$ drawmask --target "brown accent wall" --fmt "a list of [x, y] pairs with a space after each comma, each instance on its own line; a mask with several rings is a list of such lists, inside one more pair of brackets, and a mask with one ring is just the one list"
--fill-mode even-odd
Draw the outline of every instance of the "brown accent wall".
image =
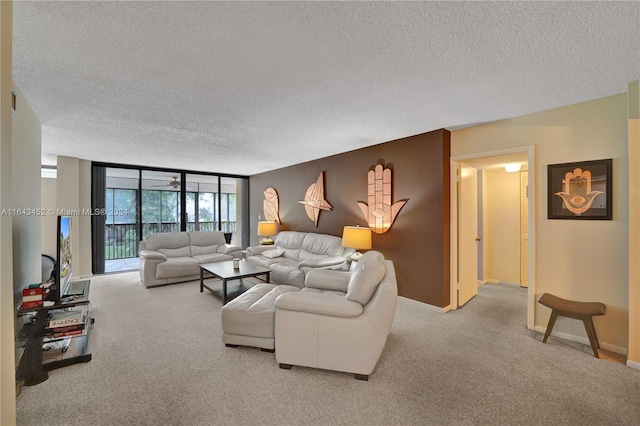
[[[400, 295], [440, 307], [450, 305], [450, 188], [450, 131], [438, 130], [308, 162], [252, 176], [250, 180], [250, 221], [251, 245], [259, 244], [256, 229], [259, 214], [264, 219], [263, 209], [264, 189], [274, 187], [279, 195], [281, 230], [290, 230], [322, 233], [341, 236], [344, 225], [368, 225], [356, 201], [367, 201], [367, 172], [377, 164], [382, 164], [392, 169], [392, 202], [408, 199], [391, 228], [384, 234], [372, 234], [373, 249], [380, 251], [395, 264]], [[303, 205], [297, 202], [303, 199], [307, 189], [324, 170], [325, 198], [334, 208], [330, 211], [321, 211], [317, 228], [307, 216]]]

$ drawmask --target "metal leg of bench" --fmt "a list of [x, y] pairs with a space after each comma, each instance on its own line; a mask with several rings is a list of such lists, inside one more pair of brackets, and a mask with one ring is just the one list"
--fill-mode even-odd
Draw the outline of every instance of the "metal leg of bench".
[[558, 314], [556, 310], [552, 308], [552, 311], [548, 324], [544, 337], [542, 342], [545, 343], [550, 335], [553, 328], [555, 324]]
[[598, 350], [598, 346], [599, 346], [595, 332], [595, 328], [593, 324], [591, 316], [587, 316], [582, 319], [585, 326], [586, 331], [595, 357], [599, 359]]

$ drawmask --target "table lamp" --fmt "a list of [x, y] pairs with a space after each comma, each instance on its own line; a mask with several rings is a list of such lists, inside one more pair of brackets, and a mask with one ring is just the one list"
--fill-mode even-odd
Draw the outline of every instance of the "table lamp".
[[258, 221], [257, 235], [266, 237], [260, 241], [260, 245], [273, 245], [274, 241], [268, 237], [277, 234], [277, 229], [276, 222], [270, 221]]
[[[346, 226], [343, 228], [342, 241], [342, 247], [352, 248], [356, 250], [367, 250], [372, 248], [371, 229], [357, 226]], [[362, 254], [357, 252], [356, 252], [348, 257], [349, 260], [357, 262]]]

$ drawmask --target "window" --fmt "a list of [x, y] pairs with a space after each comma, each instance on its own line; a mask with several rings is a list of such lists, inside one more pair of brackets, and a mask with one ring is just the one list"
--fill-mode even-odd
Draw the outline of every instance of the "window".
[[[138, 265], [132, 262], [138, 255], [139, 242], [153, 233], [185, 231], [223, 231], [236, 245], [247, 246], [249, 239], [247, 232], [248, 200], [248, 177], [223, 176], [212, 173], [199, 173], [167, 169], [161, 170], [112, 164], [93, 163], [92, 180], [92, 208], [105, 209], [105, 217], [94, 216], [92, 222], [95, 245], [92, 253], [94, 274], [120, 270], [122, 263], [128, 271]], [[184, 205], [182, 199], [182, 191], [184, 191]]]
[[138, 240], [137, 236], [136, 217], [136, 190], [132, 189], [110, 188], [105, 188], [105, 259], [120, 259], [129, 258], [137, 256], [137, 244]]

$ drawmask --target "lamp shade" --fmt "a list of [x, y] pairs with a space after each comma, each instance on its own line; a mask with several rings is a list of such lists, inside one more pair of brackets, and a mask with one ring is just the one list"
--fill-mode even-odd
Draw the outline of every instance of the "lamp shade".
[[371, 229], [357, 226], [345, 226], [343, 230], [342, 241], [342, 246], [355, 249], [371, 249], [372, 245], [371, 233]]
[[258, 221], [257, 235], [262, 236], [269, 236], [276, 235], [277, 231], [276, 222], [268, 221]]

